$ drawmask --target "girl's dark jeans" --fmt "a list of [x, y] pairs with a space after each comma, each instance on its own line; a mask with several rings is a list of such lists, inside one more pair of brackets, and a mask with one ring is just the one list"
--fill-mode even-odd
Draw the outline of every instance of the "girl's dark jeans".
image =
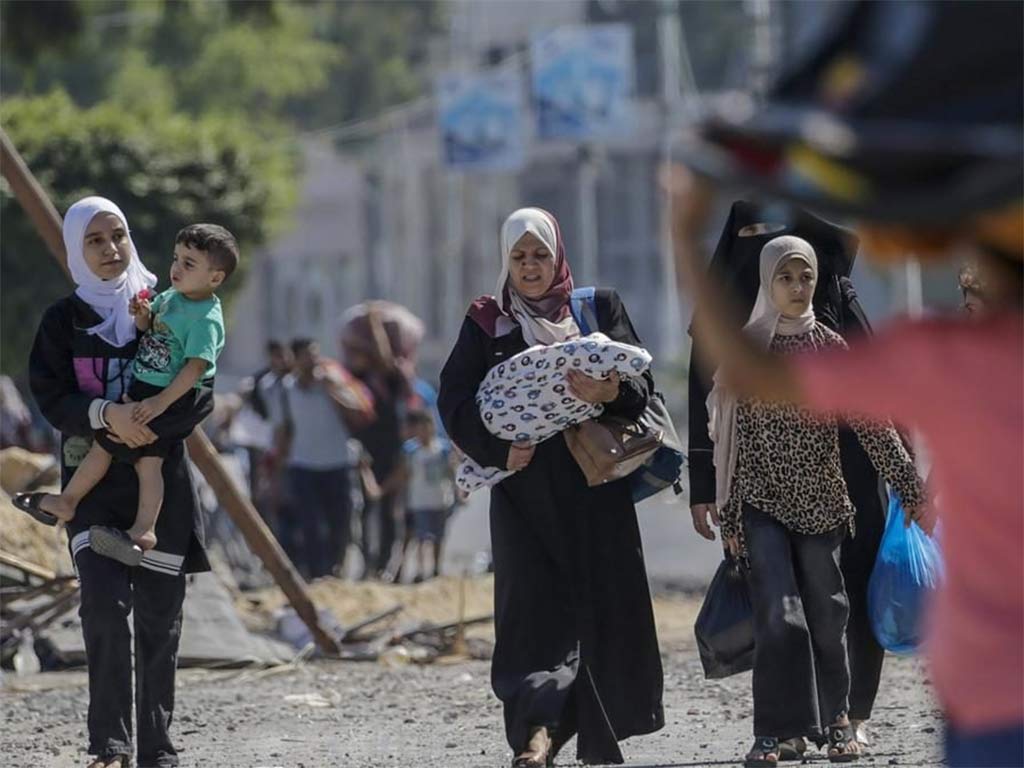
[[847, 713], [850, 682], [845, 633], [849, 610], [840, 563], [840, 549], [847, 530], [842, 526], [825, 534], [809, 535], [796, 533], [761, 511], [744, 504], [743, 521], [750, 566], [749, 582], [754, 614], [755, 655], [753, 675], [754, 735], [784, 738], [806, 735], [820, 738], [824, 728]]

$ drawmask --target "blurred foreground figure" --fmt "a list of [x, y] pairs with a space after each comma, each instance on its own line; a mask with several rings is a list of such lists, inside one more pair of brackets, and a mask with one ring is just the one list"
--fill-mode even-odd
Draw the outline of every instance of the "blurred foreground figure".
[[973, 262], [985, 287], [985, 314], [896, 323], [848, 352], [831, 352], [790, 361], [769, 357], [741, 334], [731, 320], [730, 300], [707, 274], [696, 243], [710, 204], [709, 189], [679, 167], [666, 174], [681, 287], [699, 299], [693, 329], [710, 369], [717, 366], [724, 381], [739, 396], [796, 402], [817, 411], [847, 411], [896, 421], [920, 429], [933, 453], [935, 489], [942, 504], [947, 578], [934, 607], [928, 647], [937, 694], [949, 720], [946, 755], [951, 766], [1018, 766], [1024, 764], [1024, 517], [1021, 468], [1024, 464], [1024, 316], [1021, 308], [1024, 249], [1024, 120], [1021, 113], [1024, 94], [1024, 6], [1019, 3], [856, 3], [779, 83], [762, 108], [735, 98], [704, 121], [685, 161], [705, 176], [755, 186], [813, 209], [859, 219], [861, 240], [872, 257], [958, 258]]
[[11, 446], [17, 446], [28, 447], [31, 442], [31, 414], [13, 381], [9, 376], [3, 375], [0, 379], [0, 448]]
[[403, 306], [383, 301], [370, 301], [352, 307], [341, 317], [340, 342], [345, 366], [367, 389], [373, 401], [373, 417], [352, 433], [369, 453], [375, 483], [379, 488], [379, 498], [365, 505], [363, 511], [361, 544], [364, 557], [364, 578], [379, 577], [396, 582], [401, 580], [401, 548], [395, 553], [399, 519], [405, 519], [400, 506], [401, 462], [403, 439], [402, 428], [408, 408], [415, 395], [415, 368], [418, 345], [424, 334], [423, 323]]

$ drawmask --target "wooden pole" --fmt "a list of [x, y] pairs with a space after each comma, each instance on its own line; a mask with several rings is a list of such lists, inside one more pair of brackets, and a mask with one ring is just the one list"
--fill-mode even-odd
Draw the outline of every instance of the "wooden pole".
[[66, 275], [70, 280], [62, 233], [62, 220], [56, 209], [23, 160], [4, 130], [0, 127], [0, 171], [11, 187], [17, 200], [34, 225], [36, 231], [44, 241]]
[[33, 576], [48, 582], [53, 581], [57, 579], [57, 574], [53, 571], [47, 568], [25, 560], [11, 553], [0, 550], [0, 564], [8, 566], [18, 570], [29, 576]]
[[[222, 505], [242, 533], [251, 549], [261, 560], [300, 617], [309, 628], [319, 648], [327, 654], [339, 654], [339, 642], [327, 633], [320, 624], [317, 611], [307, 591], [305, 582], [248, 499], [225, 469], [211, 443], [202, 431], [197, 429], [186, 441], [190, 458], [207, 480]], [[10, 185], [18, 201], [66, 274], [68, 270], [60, 216], [4, 131], [0, 127], [0, 170]]]

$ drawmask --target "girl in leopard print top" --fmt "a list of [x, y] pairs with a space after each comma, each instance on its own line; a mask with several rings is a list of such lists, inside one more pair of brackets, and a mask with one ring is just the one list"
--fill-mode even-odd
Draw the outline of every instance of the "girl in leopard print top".
[[[837, 420], [833, 418], [824, 419], [794, 405], [771, 403], [751, 399], [738, 402], [736, 414], [737, 461], [730, 492], [720, 514], [722, 536], [742, 541], [742, 506], [747, 503], [768, 514], [791, 530], [803, 534], [822, 534], [844, 525], [854, 535], [854, 511], [841, 470]], [[876, 469], [887, 480], [907, 506], [916, 507], [924, 502], [923, 489], [912, 460], [892, 424], [881, 425], [853, 415], [845, 415], [842, 420], [853, 429]], [[794, 336], [775, 335], [768, 350], [785, 355], [811, 352], [834, 347], [847, 348], [846, 342], [836, 333], [817, 321], [808, 332]]]
[[[842, 540], [853, 531], [854, 510], [841, 472], [837, 419], [816, 417], [794, 405], [735, 399], [716, 373], [714, 388], [708, 398], [722, 536], [733, 555], [746, 555], [754, 617], [755, 653], [753, 678], [755, 747], [747, 754], [746, 766], [771, 765], [801, 748], [805, 736], [829, 745], [829, 758], [834, 761], [857, 759], [859, 749], [848, 720], [850, 677], [845, 638], [849, 607], [839, 563]], [[817, 258], [811, 245], [800, 238], [785, 235], [767, 242], [760, 256], [761, 288], [745, 332], [766, 350], [785, 355], [846, 346], [842, 338], [815, 320], [811, 302], [817, 278]], [[922, 483], [894, 427], [846, 417], [876, 467], [898, 493], [909, 511], [923, 503]]]

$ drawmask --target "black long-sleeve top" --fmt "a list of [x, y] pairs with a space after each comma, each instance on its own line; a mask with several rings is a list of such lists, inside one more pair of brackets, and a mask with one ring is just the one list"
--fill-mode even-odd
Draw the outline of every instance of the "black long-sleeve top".
[[[74, 294], [58, 301], [46, 310], [38, 328], [29, 359], [29, 382], [32, 393], [44, 417], [61, 435], [62, 482], [66, 483], [89, 448], [96, 424], [90, 420], [90, 407], [95, 400], [102, 399], [117, 402], [126, 393], [131, 380], [130, 365], [136, 349], [135, 341], [119, 348], [112, 346], [86, 330], [100, 322], [100, 318], [88, 304]], [[185, 571], [209, 570], [202, 546], [202, 526], [183, 447], [179, 445], [164, 462], [165, 505], [160, 519], [173, 519], [192, 528], [194, 536], [185, 561]], [[136, 498], [135, 472], [131, 467], [115, 463], [101, 482], [84, 500], [69, 528], [73, 530], [79, 522], [116, 524], [116, 520], [104, 521], [105, 507], [122, 505], [128, 488]], [[194, 409], [181, 413], [179, 425], [163, 422], [166, 430], [188, 432], [209, 415], [213, 408], [212, 383], [197, 391]]]

